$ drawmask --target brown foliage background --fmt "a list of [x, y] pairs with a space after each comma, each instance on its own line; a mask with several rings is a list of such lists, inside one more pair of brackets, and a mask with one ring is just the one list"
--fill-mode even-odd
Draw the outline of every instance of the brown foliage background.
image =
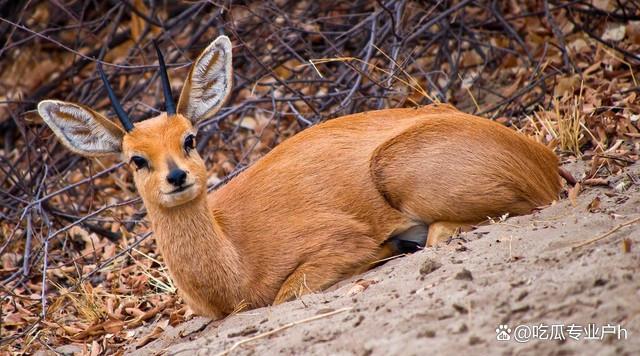
[[[168, 325], [177, 325], [192, 316], [180, 301], [155, 247], [143, 207], [136, 194], [129, 171], [117, 158], [88, 160], [71, 154], [61, 146], [33, 110], [40, 99], [53, 98], [81, 103], [111, 115], [109, 103], [94, 67], [100, 61], [134, 122], [156, 115], [161, 109], [162, 97], [151, 39], [156, 39], [164, 51], [176, 97], [192, 59], [219, 34], [229, 35], [234, 45], [234, 90], [226, 107], [200, 125], [197, 148], [206, 159], [212, 190], [288, 137], [312, 124], [345, 114], [367, 110], [448, 102], [465, 111], [483, 115], [522, 131], [555, 148], [564, 160], [588, 159], [593, 167], [583, 181], [589, 184], [613, 184], [611, 178], [623, 174], [620, 168], [637, 160], [640, 110], [637, 72], [640, 62], [640, 5], [635, 1], [516, 1], [370, 1], [261, 1], [163, 2], [135, 0], [113, 1], [0, 1], [0, 249], [1, 311], [0, 345], [7, 351], [31, 352], [71, 343], [81, 344], [86, 353], [119, 352], [135, 337], [139, 345], [151, 341]], [[136, 327], [150, 321], [160, 321], [150, 335], [137, 335]]]

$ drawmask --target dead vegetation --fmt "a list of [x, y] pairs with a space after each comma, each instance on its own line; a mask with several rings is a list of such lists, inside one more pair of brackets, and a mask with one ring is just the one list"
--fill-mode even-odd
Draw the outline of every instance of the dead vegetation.
[[142, 204], [136, 194], [129, 171], [117, 158], [88, 160], [68, 153], [32, 110], [40, 99], [55, 98], [78, 102], [108, 113], [110, 108], [94, 67], [102, 63], [131, 118], [139, 121], [158, 113], [162, 100], [151, 40], [156, 38], [165, 52], [174, 91], [178, 91], [192, 58], [218, 34], [228, 34], [234, 43], [235, 86], [227, 107], [201, 125], [197, 147], [208, 163], [211, 190], [224, 182], [286, 138], [315, 123], [349, 113], [381, 108], [422, 105], [434, 102], [449, 102], [462, 110], [486, 116], [522, 131], [555, 148], [564, 160], [590, 160], [592, 168], [584, 181], [605, 184], [639, 156], [640, 5], [635, 1], [532, 1], [525, 5], [516, 1], [341, 1], [155, 2], [143, 1], [95, 2], [0, 1], [0, 189], [1, 319], [0, 340], [3, 350], [29, 353], [74, 342], [91, 354], [120, 352], [133, 336], [133, 329], [151, 320], [164, 320], [140, 344], [148, 343], [168, 325], [176, 325], [192, 317], [190, 311], [182, 304], [156, 250]]

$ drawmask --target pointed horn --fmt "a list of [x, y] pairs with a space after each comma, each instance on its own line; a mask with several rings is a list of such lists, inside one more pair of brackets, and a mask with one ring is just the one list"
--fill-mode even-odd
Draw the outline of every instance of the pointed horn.
[[128, 132], [134, 128], [128, 116], [120, 104], [111, 87], [104, 72], [100, 63], [98, 63], [97, 68], [106, 90], [115, 112], [123, 126], [124, 130]]
[[154, 39], [153, 44], [156, 50], [159, 63], [159, 73], [162, 83], [165, 100], [165, 109], [168, 115], [176, 115], [176, 109], [172, 94], [169, 80], [163, 56], [158, 46], [156, 41]]

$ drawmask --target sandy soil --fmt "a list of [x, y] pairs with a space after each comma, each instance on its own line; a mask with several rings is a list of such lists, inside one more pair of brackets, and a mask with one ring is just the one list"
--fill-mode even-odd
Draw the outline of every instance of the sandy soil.
[[[576, 246], [640, 216], [640, 186], [628, 182], [639, 181], [640, 164], [627, 169], [627, 174], [612, 186], [626, 182], [630, 184], [625, 192], [611, 188], [587, 188], [577, 199], [576, 207], [567, 199], [530, 216], [512, 218], [466, 233], [444, 245], [397, 259], [353, 279], [342, 282], [326, 291], [305, 296], [300, 300], [277, 306], [246, 311], [219, 321], [196, 318], [175, 328], [168, 327], [162, 337], [140, 348], [132, 344], [126, 353], [143, 354], [215, 354], [233, 349], [231, 354], [256, 354], [411, 355], [464, 353], [475, 354], [639, 355], [640, 349], [640, 222], [624, 227], [604, 238], [581, 247]], [[571, 339], [577, 329], [569, 324], [583, 327], [594, 323], [601, 335], [603, 325], [612, 324], [617, 335], [608, 335], [602, 340], [586, 340], [582, 329], [578, 340]], [[496, 328], [506, 324], [511, 330], [511, 340], [498, 342]], [[540, 336], [523, 343], [515, 340], [518, 325], [521, 342], [536, 326]], [[559, 339], [558, 324], [563, 324], [562, 333], [565, 339], [545, 340], [553, 327]], [[627, 339], [618, 340], [618, 324], [627, 331]], [[599, 207], [588, 208], [597, 197], [601, 200]], [[152, 325], [137, 331], [142, 338]]]

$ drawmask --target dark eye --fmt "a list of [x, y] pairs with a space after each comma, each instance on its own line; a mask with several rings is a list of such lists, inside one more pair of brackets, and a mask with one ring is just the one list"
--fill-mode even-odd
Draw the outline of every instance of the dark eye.
[[131, 158], [131, 162], [133, 162], [136, 166], [137, 169], [147, 168], [148, 167], [148, 163], [146, 159], [142, 157], [138, 156], [134, 156]]
[[184, 148], [187, 153], [188, 153], [193, 149], [195, 149], [196, 142], [195, 141], [195, 136], [191, 134], [186, 137], [184, 143]]

